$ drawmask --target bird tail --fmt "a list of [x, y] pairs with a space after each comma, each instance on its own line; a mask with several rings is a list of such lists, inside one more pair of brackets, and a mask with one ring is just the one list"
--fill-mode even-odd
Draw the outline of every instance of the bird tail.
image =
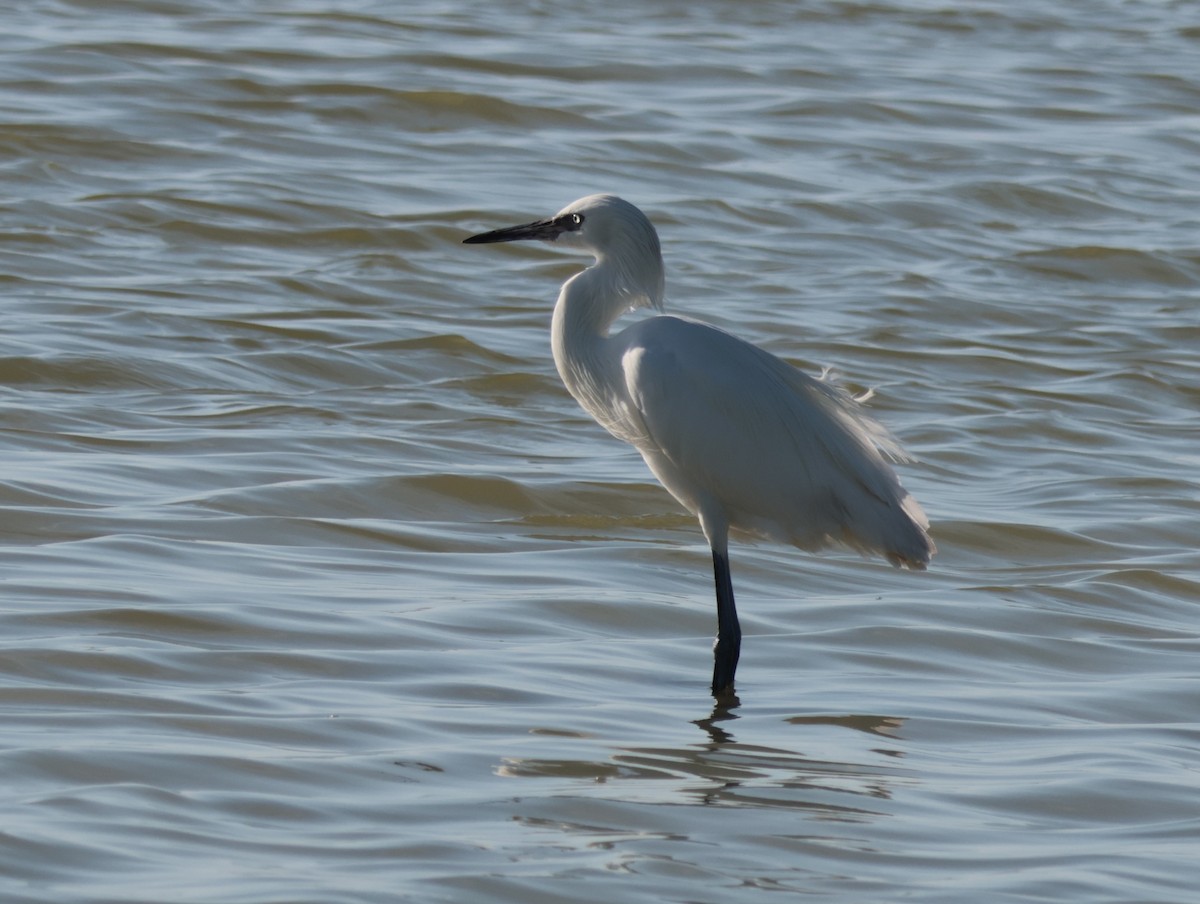
[[907, 522], [902, 530], [897, 532], [885, 553], [888, 560], [893, 566], [915, 570], [924, 570], [938, 549], [928, 533], [929, 522], [927, 517], [916, 500], [912, 495], [906, 495], [901, 502], [901, 511], [896, 513], [899, 518]]

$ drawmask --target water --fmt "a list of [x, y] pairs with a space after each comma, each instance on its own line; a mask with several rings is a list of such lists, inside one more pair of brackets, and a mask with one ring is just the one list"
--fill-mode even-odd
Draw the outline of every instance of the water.
[[[0, 47], [0, 374], [3, 824], [0, 890], [9, 902], [748, 902], [757, 900], [1167, 902], [1194, 901], [1200, 817], [1198, 467], [1200, 20], [1188, 3], [851, 3], [477, 4], [45, 2], [8, 12]], [[746, 633], [737, 706], [714, 711], [706, 689], [714, 618], [707, 551], [695, 525], [650, 478], [636, 455], [592, 424], [556, 382], [546, 339], [551, 301], [580, 261], [541, 246], [461, 247], [464, 235], [544, 215], [600, 189], [621, 193], [651, 214], [665, 242], [669, 307], [724, 325], [813, 371], [833, 364], [920, 460], [901, 474], [932, 517], [940, 555], [922, 576], [851, 556], [736, 544], [732, 559]]]

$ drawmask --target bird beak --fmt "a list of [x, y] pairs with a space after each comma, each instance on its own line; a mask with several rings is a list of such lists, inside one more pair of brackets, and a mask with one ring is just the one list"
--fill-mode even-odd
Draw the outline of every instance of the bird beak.
[[553, 241], [563, 232], [567, 231], [563, 224], [555, 219], [544, 219], [530, 223], [491, 231], [469, 237], [462, 241], [466, 244], [474, 244], [493, 243], [528, 240]]

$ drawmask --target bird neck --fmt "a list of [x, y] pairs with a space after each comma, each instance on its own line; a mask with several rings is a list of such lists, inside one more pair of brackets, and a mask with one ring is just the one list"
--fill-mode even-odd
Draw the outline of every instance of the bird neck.
[[661, 257], [655, 247], [636, 254], [623, 253], [610, 256], [599, 256], [595, 264], [572, 277], [562, 287], [554, 311], [554, 334], [568, 343], [606, 337], [612, 325], [624, 312], [642, 307], [652, 307], [661, 311], [664, 285]]
[[639, 255], [629, 253], [600, 256], [593, 266], [577, 274], [564, 284], [555, 306], [551, 328], [552, 352], [559, 375], [571, 395], [609, 432], [636, 445], [642, 435], [627, 421], [627, 391], [621, 371], [622, 342], [608, 335], [613, 323], [625, 312], [636, 307], [652, 306], [661, 309], [664, 276], [656, 242]]
[[575, 275], [563, 285], [554, 309], [554, 331], [563, 333], [565, 338], [572, 341], [588, 337], [606, 337], [613, 322], [634, 305], [628, 293], [622, 291], [615, 278], [616, 273], [601, 261]]
[[551, 347], [556, 367], [566, 388], [585, 410], [607, 427], [612, 419], [611, 407], [618, 403], [614, 396], [614, 369], [619, 367], [608, 333], [614, 321], [632, 306], [632, 299], [615, 285], [611, 273], [601, 261], [567, 281], [563, 286], [554, 309], [551, 327]]
[[554, 309], [551, 327], [551, 341], [553, 357], [560, 375], [567, 387], [576, 398], [581, 398], [575, 387], [586, 373], [598, 367], [604, 345], [611, 325], [628, 306], [628, 301], [619, 297], [616, 292], [610, 291], [602, 266], [598, 264], [575, 275], [563, 285]]

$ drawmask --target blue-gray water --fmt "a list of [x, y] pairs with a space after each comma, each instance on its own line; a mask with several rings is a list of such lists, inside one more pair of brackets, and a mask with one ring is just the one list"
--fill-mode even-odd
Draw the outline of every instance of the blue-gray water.
[[[0, 40], [0, 784], [0, 894], [6, 902], [703, 902], [1192, 902], [1200, 879], [1200, 529], [1200, 14], [1192, 3], [925, 2], [381, 3], [45, 0], [7, 12]], [[919, 460], [901, 474], [930, 515], [940, 554], [925, 575], [850, 556], [738, 543], [732, 557], [745, 636], [737, 707], [713, 713], [707, 687], [714, 620], [707, 550], [695, 524], [649, 476], [639, 458], [578, 411], [552, 371], [546, 329], [558, 284], [585, 262], [542, 246], [462, 247], [464, 235], [541, 216], [593, 191], [617, 191], [649, 212], [664, 239], [670, 308], [723, 325], [814, 372], [832, 364]]]

